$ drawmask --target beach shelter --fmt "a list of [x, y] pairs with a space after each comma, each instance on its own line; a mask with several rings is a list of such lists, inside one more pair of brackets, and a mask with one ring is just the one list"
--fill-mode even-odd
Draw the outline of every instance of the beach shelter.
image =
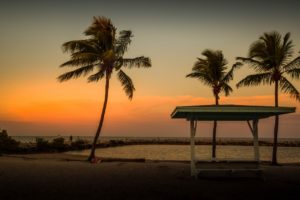
[[[253, 137], [254, 151], [254, 161], [258, 163], [260, 162], [259, 148], [258, 133], [258, 124], [260, 119], [267, 118], [272, 116], [286, 114], [290, 113], [294, 113], [296, 109], [295, 107], [283, 107], [261, 106], [253, 106], [231, 105], [202, 105], [198, 106], [179, 106], [175, 108], [171, 115], [171, 119], [185, 119], [190, 122], [190, 135], [191, 157], [191, 175], [196, 177], [200, 172], [212, 170], [218, 170], [220, 169], [202, 168], [197, 168], [197, 161], [195, 155], [195, 139], [197, 127], [197, 121], [215, 121], [213, 120], [222, 121], [243, 121], [247, 122], [251, 131]], [[249, 171], [249, 168], [245, 169]]]

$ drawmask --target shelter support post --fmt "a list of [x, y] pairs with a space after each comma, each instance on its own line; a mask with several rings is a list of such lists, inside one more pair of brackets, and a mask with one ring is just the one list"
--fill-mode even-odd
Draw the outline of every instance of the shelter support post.
[[255, 161], [259, 162], [260, 160], [259, 147], [258, 132], [258, 124], [259, 120], [258, 119], [254, 119], [256, 120], [253, 120], [252, 130], [254, 143], [254, 151]]
[[253, 136], [254, 152], [254, 157], [255, 161], [259, 162], [260, 160], [259, 148], [258, 131], [258, 124], [259, 120], [258, 119], [254, 119], [252, 122], [252, 127], [249, 121], [247, 121], [249, 127]]
[[197, 125], [197, 121], [193, 120], [195, 119], [190, 119], [190, 132], [191, 138], [190, 138], [191, 154], [191, 176], [196, 176], [196, 167], [195, 150], [195, 138]]
[[253, 133], [254, 147], [254, 155], [255, 161], [259, 162], [259, 150], [258, 135], [258, 119], [254, 119], [256, 120], [253, 120], [252, 124], [254, 125], [252, 125], [253, 129]]

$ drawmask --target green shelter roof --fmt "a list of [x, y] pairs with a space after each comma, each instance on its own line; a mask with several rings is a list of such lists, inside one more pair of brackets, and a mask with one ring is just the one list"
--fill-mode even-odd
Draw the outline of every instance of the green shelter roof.
[[171, 115], [171, 118], [184, 118], [188, 120], [192, 119], [202, 121], [210, 121], [214, 120], [223, 121], [240, 121], [249, 120], [260, 119], [283, 114], [294, 113], [296, 109], [295, 107], [284, 107], [262, 106], [257, 106], [235, 105], [197, 105], [195, 106], [179, 106], [175, 108]]

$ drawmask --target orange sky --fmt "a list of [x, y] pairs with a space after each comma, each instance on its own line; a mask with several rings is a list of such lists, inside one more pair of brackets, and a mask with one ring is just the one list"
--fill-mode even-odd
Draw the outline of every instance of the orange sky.
[[[2, 124], [9, 129], [11, 134], [16, 135], [26, 135], [30, 132], [34, 135], [93, 135], [96, 128], [102, 105], [101, 94], [98, 99], [79, 99], [62, 99], [65, 97], [59, 97], [50, 99], [46, 96], [43, 98], [38, 98], [33, 95], [28, 99], [17, 103], [12, 101], [5, 106], [5, 115], [9, 118], [3, 119]], [[194, 105], [213, 104], [214, 98], [208, 98], [188, 96], [139, 96], [130, 101], [124, 97], [109, 99], [103, 134], [107, 136], [160, 136], [164, 137], [171, 136], [188, 136], [188, 123], [184, 120], [171, 120], [170, 115], [175, 107], [181, 105]], [[273, 96], [267, 96], [227, 97], [221, 97], [221, 103], [226, 104], [253, 105], [273, 105]], [[297, 131], [300, 127], [298, 122], [300, 118], [300, 114], [294, 114], [282, 118], [281, 127], [285, 132], [283, 137], [298, 137]], [[232, 131], [230, 123], [224, 123], [219, 126], [219, 134], [222, 136], [229, 136], [234, 137], [249, 136], [246, 124], [240, 123], [232, 122], [236, 127], [235, 131]], [[262, 120], [261, 126], [262, 136], [271, 137], [273, 118]], [[296, 106], [299, 113], [300, 103], [290, 99], [288, 95], [280, 95], [280, 102], [282, 106]], [[204, 123], [202, 136], [210, 136], [210, 126], [208, 122], [201, 122]]]
[[[6, 107], [8, 116], [12, 116], [11, 120], [31, 122], [72, 123], [70, 122], [79, 123], [91, 123], [92, 121], [96, 121], [100, 113], [102, 106], [101, 100], [85, 100], [82, 99], [78, 100], [44, 101], [19, 104], [12, 102], [11, 107]], [[131, 101], [117, 101], [112, 99], [109, 101], [107, 115], [108, 122], [114, 123], [114, 121], [132, 121], [137, 124], [140, 121], [163, 120], [168, 119], [172, 111], [176, 106], [185, 105], [203, 105], [212, 104], [214, 99], [212, 98], [206, 98], [187, 96], [147, 96], [143, 97], [138, 97]], [[251, 105], [272, 105], [273, 101], [273, 96], [252, 96], [250, 97], [223, 97], [221, 101], [224, 104]], [[280, 95], [280, 101], [282, 106], [290, 106], [291, 101], [288, 95]], [[293, 105], [297, 107], [297, 112], [299, 112], [300, 102]]]

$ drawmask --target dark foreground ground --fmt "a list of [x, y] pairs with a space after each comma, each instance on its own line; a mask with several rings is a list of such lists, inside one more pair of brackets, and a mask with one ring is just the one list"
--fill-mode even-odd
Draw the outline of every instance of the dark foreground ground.
[[0, 157], [0, 200], [21, 199], [39, 199], [43, 200], [52, 199], [85, 199], [89, 200], [94, 199], [191, 199], [249, 199], [253, 200], [262, 199], [300, 199], [300, 166], [294, 165], [279, 166], [273, 167], [267, 165], [263, 166], [265, 181], [253, 178], [228, 178], [222, 179], [210, 178], [194, 180], [190, 175], [189, 163], [161, 162], [104, 162], [95, 164], [91, 164], [83, 161], [84, 157], [67, 156], [62, 154], [40, 155], [31, 155], [19, 157], [5, 156]]

